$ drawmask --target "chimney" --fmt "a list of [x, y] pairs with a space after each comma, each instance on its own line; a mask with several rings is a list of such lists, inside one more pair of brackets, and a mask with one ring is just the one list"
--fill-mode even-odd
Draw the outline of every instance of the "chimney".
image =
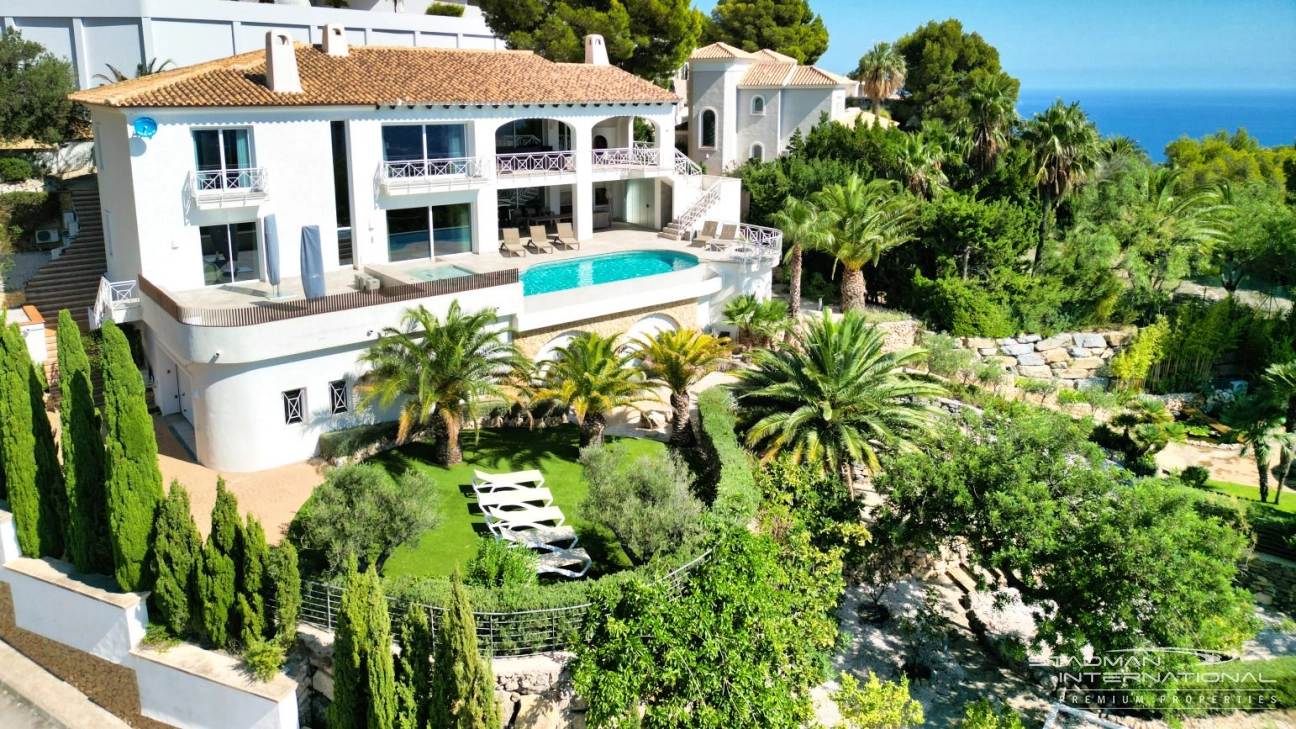
[[294, 43], [290, 35], [283, 31], [271, 31], [266, 33], [266, 73], [267, 85], [271, 91], [279, 93], [302, 93], [295, 52]]
[[334, 24], [325, 25], [323, 47], [324, 52], [329, 56], [333, 56], [344, 57], [349, 55], [349, 51], [345, 29], [342, 25]]
[[600, 35], [592, 34], [585, 37], [585, 64], [606, 66], [610, 65], [604, 38]]

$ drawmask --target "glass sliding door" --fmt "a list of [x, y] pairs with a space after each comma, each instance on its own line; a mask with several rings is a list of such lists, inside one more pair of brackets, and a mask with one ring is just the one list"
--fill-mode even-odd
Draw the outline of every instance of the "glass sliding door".
[[434, 255], [439, 257], [468, 253], [473, 251], [471, 203], [461, 203], [457, 204], [436, 206], [431, 208]]
[[235, 282], [260, 280], [260, 261], [257, 226], [255, 221], [241, 223], [204, 226], [200, 227], [200, 246], [205, 285], [218, 285]]
[[393, 262], [429, 258], [431, 254], [428, 208], [421, 207], [409, 209], [387, 211], [389, 260]]
[[432, 160], [456, 158], [462, 158], [466, 156], [466, 138], [464, 125], [429, 125], [425, 127], [426, 153], [427, 159]]
[[192, 131], [195, 153], [195, 161], [200, 191], [249, 188], [253, 186], [252, 162], [249, 133], [248, 129], [201, 129]]
[[389, 125], [382, 128], [384, 160], [387, 176], [392, 178], [429, 176], [450, 174], [463, 175], [471, 174], [469, 165], [463, 161], [447, 163], [441, 161], [450, 159], [461, 160], [467, 156], [466, 127], [462, 124], [445, 124], [441, 125]]

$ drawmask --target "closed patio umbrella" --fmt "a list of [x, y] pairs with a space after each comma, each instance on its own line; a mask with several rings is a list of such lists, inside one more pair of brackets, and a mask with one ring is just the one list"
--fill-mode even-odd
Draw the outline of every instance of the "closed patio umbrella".
[[272, 298], [280, 298], [279, 288], [281, 280], [280, 252], [277, 231], [276, 218], [273, 213], [265, 217], [263, 223], [264, 236], [266, 249], [266, 271], [268, 280], [274, 288]]
[[303, 226], [301, 234], [301, 273], [304, 293], [308, 300], [326, 297], [324, 273], [320, 240], [320, 234], [318, 226]]

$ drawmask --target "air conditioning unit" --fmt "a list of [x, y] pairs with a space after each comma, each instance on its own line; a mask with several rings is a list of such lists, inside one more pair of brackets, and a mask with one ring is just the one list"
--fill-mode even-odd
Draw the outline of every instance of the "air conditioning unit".
[[382, 282], [377, 277], [367, 274], [356, 274], [355, 279], [356, 286], [360, 291], [369, 292], [379, 291]]
[[47, 246], [53, 247], [61, 244], [61, 238], [59, 229], [53, 228], [48, 229], [35, 230], [35, 238], [37, 245], [43, 248]]

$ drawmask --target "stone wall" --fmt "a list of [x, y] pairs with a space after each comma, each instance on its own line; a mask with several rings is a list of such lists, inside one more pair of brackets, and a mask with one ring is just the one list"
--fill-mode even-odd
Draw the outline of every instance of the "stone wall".
[[569, 323], [558, 326], [519, 333], [515, 341], [526, 357], [534, 360], [548, 343], [562, 334], [575, 331], [596, 333], [605, 336], [626, 332], [635, 324], [646, 317], [655, 314], [668, 316], [675, 321], [679, 328], [698, 328], [697, 314], [698, 306], [697, 301], [691, 299], [683, 301]]
[[883, 332], [884, 337], [883, 352], [889, 352], [900, 351], [914, 346], [919, 328], [919, 323], [913, 319], [895, 322], [882, 322], [875, 325], [878, 330]]
[[1276, 609], [1291, 615], [1296, 615], [1296, 574], [1296, 563], [1272, 555], [1255, 553], [1239, 576], [1238, 582], [1253, 593], [1255, 600], [1258, 604]]
[[1110, 381], [1105, 372], [1107, 364], [1132, 338], [1134, 329], [1098, 332], [1061, 333], [1046, 338], [1032, 334], [1000, 339], [969, 337], [958, 339], [960, 346], [975, 352], [982, 361], [1000, 364], [1010, 375], [1036, 379], [1052, 379], [1065, 388], [1097, 386], [1106, 387]]

